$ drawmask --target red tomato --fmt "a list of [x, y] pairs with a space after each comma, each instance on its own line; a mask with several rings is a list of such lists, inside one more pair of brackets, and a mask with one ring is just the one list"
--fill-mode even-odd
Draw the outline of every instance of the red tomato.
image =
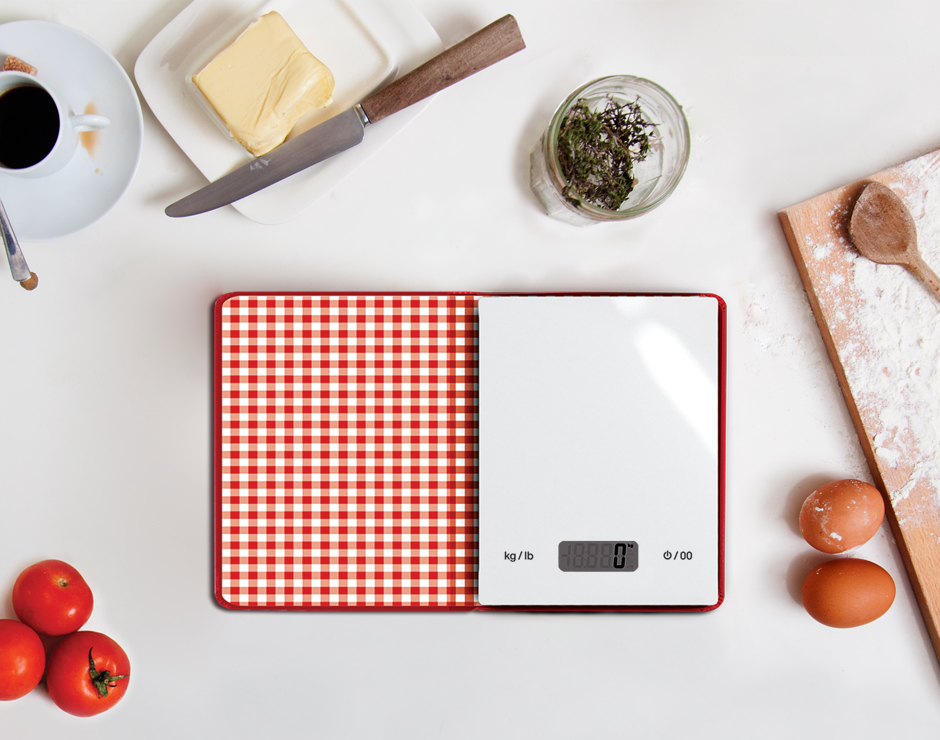
[[0, 700], [14, 700], [26, 695], [38, 684], [43, 674], [45, 663], [45, 653], [41, 640], [34, 630], [22, 623], [11, 619], [0, 619]]
[[69, 635], [60, 641], [51, 654], [46, 671], [46, 682], [49, 694], [55, 704], [65, 711], [76, 716], [91, 716], [109, 709], [121, 699], [126, 691], [130, 676], [130, 664], [126, 653], [115, 641], [103, 634], [90, 631], [81, 631]]
[[20, 620], [41, 634], [51, 636], [65, 635], [81, 628], [92, 614], [93, 598], [90, 588], [75, 568], [59, 560], [45, 560], [26, 568], [18, 577], [14, 585], [12, 597], [14, 611]]

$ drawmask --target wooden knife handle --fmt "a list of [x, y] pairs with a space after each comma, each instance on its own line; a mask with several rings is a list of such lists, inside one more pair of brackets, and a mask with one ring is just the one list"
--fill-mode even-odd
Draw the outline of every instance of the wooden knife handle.
[[506, 15], [443, 52], [422, 65], [361, 102], [360, 107], [373, 123], [424, 99], [477, 72], [525, 48], [525, 43], [513, 15]]

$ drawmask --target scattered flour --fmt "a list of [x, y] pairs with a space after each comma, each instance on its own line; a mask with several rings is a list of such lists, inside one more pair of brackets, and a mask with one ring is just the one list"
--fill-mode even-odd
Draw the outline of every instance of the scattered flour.
[[[785, 366], [804, 390], [812, 389], [820, 401], [828, 402], [839, 396], [838, 384], [815, 318], [808, 302], [803, 284], [795, 270], [791, 273], [782, 271], [768, 280], [750, 282], [741, 292], [743, 322], [741, 328], [753, 347], [758, 351], [753, 364], [747, 365], [749, 371], [761, 372], [764, 367], [756, 363], [771, 357], [776, 380], [779, 376], [780, 367]], [[829, 425], [827, 417], [816, 417], [809, 423], [825, 425], [828, 434], [837, 435], [844, 440], [844, 459], [831, 461], [836, 468], [845, 471], [847, 477], [864, 477], [868, 467], [847, 413], [843, 423]]]
[[[860, 256], [843, 235], [821, 244], [809, 244], [813, 259], [828, 263], [817, 268], [834, 270], [827, 280], [815, 280], [816, 292], [837, 342], [841, 362], [859, 410], [869, 429], [881, 426], [872, 443], [881, 466], [914, 470], [904, 484], [889, 493], [894, 504], [906, 499], [919, 480], [929, 483], [934, 492], [940, 490], [940, 463], [936, 454], [940, 447], [940, 301], [916, 278], [901, 266], [876, 264]], [[892, 171], [896, 179], [889, 184], [902, 197], [915, 219], [921, 255], [933, 269], [940, 272], [940, 158], [922, 157]], [[833, 223], [847, 223], [849, 214], [845, 211], [827, 214]]]
[[[804, 288], [795, 273], [793, 277], [785, 275], [775, 276], [769, 285], [750, 284], [743, 299], [745, 300], [743, 330], [760, 349], [775, 358], [802, 363], [809, 357], [819, 358], [822, 347], [815, 320], [809, 307], [805, 302]], [[794, 304], [806, 308], [796, 316], [793, 309]]]

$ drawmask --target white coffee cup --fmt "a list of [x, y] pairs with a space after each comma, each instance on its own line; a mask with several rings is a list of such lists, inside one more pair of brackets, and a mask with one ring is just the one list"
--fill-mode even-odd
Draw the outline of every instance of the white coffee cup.
[[[37, 87], [45, 91], [54, 103], [58, 117], [58, 133], [53, 144], [47, 154], [34, 164], [24, 167], [8, 167], [0, 160], [0, 172], [11, 175], [32, 178], [44, 177], [59, 171], [68, 164], [75, 152], [79, 139], [78, 132], [95, 130], [107, 127], [110, 123], [109, 119], [102, 115], [90, 114], [74, 115], [69, 109], [61, 97], [35, 76], [19, 71], [0, 71], [0, 98], [12, 89], [27, 86]], [[5, 134], [0, 129], [0, 138]]]

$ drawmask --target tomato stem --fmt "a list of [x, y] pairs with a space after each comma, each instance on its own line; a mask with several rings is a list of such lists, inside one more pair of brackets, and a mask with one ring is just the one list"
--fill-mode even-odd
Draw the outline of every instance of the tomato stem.
[[90, 678], [97, 691], [99, 699], [108, 696], [108, 688], [115, 688], [117, 680], [128, 678], [127, 675], [110, 676], [108, 670], [102, 671], [97, 671], [95, 665], [92, 655], [93, 648], [89, 648], [89, 672]]

